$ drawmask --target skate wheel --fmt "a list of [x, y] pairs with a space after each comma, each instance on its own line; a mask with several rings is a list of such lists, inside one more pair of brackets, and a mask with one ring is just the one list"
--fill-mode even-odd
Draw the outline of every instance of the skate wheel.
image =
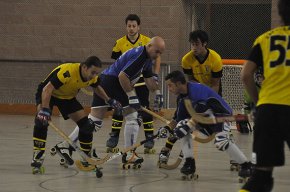
[[183, 180], [187, 180], [187, 176], [186, 175], [182, 175], [181, 178]]
[[50, 149], [50, 153], [53, 157], [56, 153], [56, 151], [55, 147], [54, 147]]
[[141, 168], [141, 164], [134, 164], [133, 167], [133, 169], [140, 169]]
[[125, 170], [127, 170], [131, 168], [130, 164], [123, 164], [122, 168]]
[[43, 166], [39, 168], [34, 167], [32, 170], [32, 173], [35, 174], [44, 174], [45, 170]]
[[144, 150], [144, 154], [155, 154], [156, 150], [155, 149], [151, 149], [145, 148]]
[[118, 153], [119, 152], [119, 148], [113, 148], [112, 151], [114, 153]]
[[198, 174], [194, 174], [193, 176], [193, 180], [197, 180], [199, 177], [199, 175]]
[[68, 168], [68, 164], [66, 163], [65, 159], [61, 158], [60, 163], [60, 165], [64, 167], [64, 168]]
[[236, 165], [231, 165], [230, 168], [231, 171], [238, 171], [238, 166]]
[[119, 152], [119, 148], [107, 148], [106, 152], [107, 150], [107, 153], [118, 153]]
[[97, 178], [101, 178], [103, 175], [102, 170], [101, 172], [99, 168], [96, 168], [96, 176]]

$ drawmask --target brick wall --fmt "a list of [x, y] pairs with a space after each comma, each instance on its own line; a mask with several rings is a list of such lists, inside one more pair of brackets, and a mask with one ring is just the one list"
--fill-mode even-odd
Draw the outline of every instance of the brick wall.
[[0, 59], [51, 59], [74, 60], [81, 60], [89, 55], [97, 55], [103, 60], [110, 60], [111, 51], [116, 39], [126, 34], [124, 18], [130, 13], [137, 13], [141, 18], [141, 32], [147, 36], [159, 35], [166, 39], [168, 46], [164, 58], [166, 61], [177, 60], [179, 52], [179, 42], [183, 42], [176, 37], [186, 37], [179, 29], [183, 22], [180, 15], [181, 3], [173, 0], [152, 1], [120, 0], [109, 1], [91, 0], [76, 1], [72, 0], [57, 1], [51, 0], [30, 0], [20, 1], [17, 0], [13, 1], [0, 1]]
[[[112, 62], [110, 58], [112, 48], [116, 39], [126, 34], [124, 18], [130, 13], [137, 13], [141, 18], [141, 33], [149, 36], [160, 35], [166, 40], [166, 50], [162, 57], [162, 62], [173, 64], [172, 68], [177, 68], [181, 58], [189, 49], [188, 38], [188, 34], [192, 28], [191, 15], [188, 14], [189, 8], [192, 2], [201, 3], [205, 3], [205, 1], [199, 0], [194, 1], [190, 0], [109, 0], [105, 1], [97, 0], [84, 0], [80, 1], [72, 0], [63, 0], [59, 1], [51, 0], [19, 0], [7, 1], [0, 1], [0, 64], [1, 68], [0, 73], [0, 103], [5, 104], [34, 104], [34, 95], [37, 85], [44, 77], [48, 72], [61, 62], [8, 62], [4, 60], [47, 60], [70, 61], [81, 61], [89, 55], [98, 55], [103, 61]], [[267, 4], [265, 0], [211, 0], [206, 3], [222, 4], [229, 3], [239, 4], [242, 3], [251, 4], [256, 3]], [[218, 36], [210, 37], [212, 44], [215, 40], [218, 44], [228, 39], [223, 32]], [[90, 103], [90, 98], [80, 93], [80, 100], [88, 106]], [[240, 50], [239, 45], [235, 45], [236, 41], [232, 41], [230, 50]], [[273, 7], [272, 24], [276, 24], [278, 19], [275, 15], [275, 7]], [[211, 26], [208, 31], [211, 35], [216, 29]], [[241, 39], [251, 42], [256, 37], [248, 37], [252, 39]], [[203, 15], [207, 18], [212, 15], [208, 12]], [[230, 25], [222, 25], [218, 27], [226, 26], [230, 28]], [[219, 19], [213, 17], [207, 20]], [[276, 0], [272, 0], [276, 5]], [[215, 49], [218, 47], [210, 47]]]

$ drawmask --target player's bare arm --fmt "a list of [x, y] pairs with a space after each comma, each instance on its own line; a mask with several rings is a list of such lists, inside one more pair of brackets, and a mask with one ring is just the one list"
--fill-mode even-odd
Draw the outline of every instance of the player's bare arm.
[[51, 82], [48, 82], [46, 86], [43, 88], [42, 95], [42, 104], [41, 104], [42, 106], [40, 107], [45, 108], [49, 108], [49, 104], [53, 90], [55, 90], [55, 89]]
[[161, 66], [161, 56], [158, 56], [154, 61], [154, 72], [155, 74], [159, 74]]
[[106, 102], [110, 99], [104, 90], [99, 84], [94, 90], [95, 94], [96, 94], [100, 97]]
[[149, 78], [144, 78], [145, 83], [148, 89], [152, 92], [157, 91], [155, 90], [159, 90], [158, 82], [153, 78], [155, 77], [151, 77]]
[[221, 78], [212, 78], [211, 81], [211, 87], [214, 91], [218, 93], [219, 91], [220, 86], [220, 82]]
[[119, 77], [119, 81], [121, 86], [126, 93], [129, 92], [131, 92], [134, 88], [130, 81], [130, 80], [124, 72], [120, 72], [119, 76], [117, 77]]

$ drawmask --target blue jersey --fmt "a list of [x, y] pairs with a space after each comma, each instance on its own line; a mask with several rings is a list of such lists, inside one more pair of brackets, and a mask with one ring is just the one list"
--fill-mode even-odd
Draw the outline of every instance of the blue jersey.
[[213, 113], [216, 114], [232, 115], [232, 110], [229, 105], [225, 102], [221, 96], [217, 94], [214, 90], [207, 86], [199, 83], [190, 82], [187, 84], [188, 92], [186, 95], [179, 95], [177, 99], [177, 107], [174, 118], [177, 122], [184, 119], [189, 118], [191, 117], [187, 111], [185, 106], [184, 103], [184, 99], [186, 98], [191, 100], [193, 107], [194, 107], [199, 103], [205, 103], [208, 108], [212, 109]]
[[118, 77], [120, 73], [120, 72], [124, 72], [127, 76], [133, 85], [137, 82], [141, 75], [142, 73], [145, 79], [146, 78], [152, 77], [153, 73], [152, 72], [152, 68], [153, 64], [151, 59], [148, 57], [145, 46], [138, 46], [140, 47], [133, 48], [127, 51], [123, 54], [110, 66], [102, 72], [102, 74], [107, 75]]

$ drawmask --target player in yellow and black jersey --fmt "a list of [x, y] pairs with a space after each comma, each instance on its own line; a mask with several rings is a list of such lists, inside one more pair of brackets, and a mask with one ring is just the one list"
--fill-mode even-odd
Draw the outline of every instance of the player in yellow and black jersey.
[[[77, 101], [76, 96], [81, 88], [91, 86], [98, 95], [114, 107], [119, 107], [118, 102], [115, 100], [109, 98], [103, 89], [98, 83], [98, 75], [101, 70], [101, 61], [96, 56], [88, 57], [84, 63], [66, 63], [57, 67], [39, 84], [36, 95], [37, 115], [36, 113], [33, 135], [34, 152], [31, 164], [33, 168], [33, 173], [37, 173], [40, 169], [44, 160], [48, 123], [51, 119], [51, 113], [54, 106], [57, 106], [64, 119], [71, 118], [80, 128], [78, 137], [80, 142], [80, 147], [85, 153], [89, 154], [92, 146], [93, 132], [98, 125], [97, 123], [88, 118], [82, 105]], [[73, 165], [73, 161], [69, 154], [69, 144], [63, 141], [62, 145], [58, 145], [55, 147], [59, 154], [66, 160], [69, 165]]]
[[[274, 182], [272, 173], [275, 166], [283, 166], [285, 163], [284, 144], [287, 143], [290, 149], [290, 123], [289, 119], [290, 115], [290, 0], [279, 0], [278, 7], [279, 14], [285, 26], [275, 28], [259, 36], [255, 41], [253, 45], [252, 50], [248, 58], [243, 67], [241, 74], [246, 89], [256, 105], [256, 109], [254, 129], [253, 161], [256, 165], [252, 176], [239, 192], [271, 192]], [[259, 66], [263, 68], [264, 77], [259, 94], [256, 88], [253, 75]]]
[[[115, 45], [113, 48], [111, 58], [116, 60], [124, 53], [130, 49], [136, 47], [145, 45], [149, 43], [151, 39], [148, 37], [139, 33], [140, 27], [140, 18], [135, 14], [130, 14], [126, 17], [125, 22], [127, 31], [127, 35], [126, 35], [121, 38], [117, 40]], [[122, 126], [123, 120], [123, 116], [114, 113], [112, 119], [112, 132], [110, 133], [110, 137], [107, 142], [108, 151], [118, 151], [118, 148], [115, 148], [118, 143], [120, 130]], [[140, 102], [143, 107], [149, 108], [149, 91], [145, 84], [143, 77], [141, 77], [138, 81], [135, 86], [135, 90]], [[147, 113], [139, 112], [140, 118], [140, 125], [143, 119], [144, 130], [146, 138], [153, 136], [153, 130], [154, 132], [153, 123], [153, 117]], [[158, 79], [158, 75], [160, 68], [160, 58], [155, 60], [154, 72], [157, 81]], [[151, 141], [144, 144], [145, 149], [145, 153], [150, 153], [154, 145], [154, 140]], [[160, 106], [155, 106], [156, 107], [156, 111]], [[160, 95], [160, 91], [158, 90]]]
[[[201, 30], [192, 31], [189, 35], [189, 41], [191, 44], [192, 50], [185, 55], [182, 59], [181, 66], [189, 81], [194, 81], [208, 86], [212, 88], [216, 92], [220, 95], [222, 94], [221, 84], [222, 70], [222, 62], [221, 58], [218, 53], [211, 49], [207, 48], [208, 36], [206, 32]], [[175, 137], [169, 137], [166, 142], [165, 147], [163, 147], [161, 151], [159, 156], [160, 162], [167, 163], [167, 161], [174, 144], [177, 140]]]
[[214, 90], [221, 95], [221, 88], [222, 66], [222, 61], [220, 55], [212, 49], [207, 48], [208, 40], [208, 36], [206, 32], [201, 30], [197, 30], [189, 33], [189, 40], [191, 44], [192, 50], [185, 55], [182, 59], [182, 67], [185, 74], [187, 74], [189, 80], [192, 80], [206, 85], [210, 87]]

